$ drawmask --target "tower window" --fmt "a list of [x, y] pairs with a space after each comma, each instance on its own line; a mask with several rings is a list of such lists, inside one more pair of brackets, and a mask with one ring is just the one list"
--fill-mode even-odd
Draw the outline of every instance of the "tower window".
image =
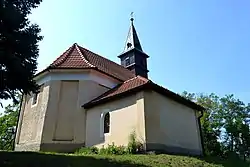
[[128, 56], [125, 60], [125, 66], [129, 66], [130, 64], [130, 58]]
[[111, 132], [110, 131], [110, 114], [111, 113], [107, 112], [104, 117], [104, 134], [107, 133]]
[[129, 49], [132, 45], [129, 41], [127, 44], [127, 48]]
[[135, 61], [134, 60], [134, 56], [131, 56], [130, 58], [130, 62], [132, 65]]

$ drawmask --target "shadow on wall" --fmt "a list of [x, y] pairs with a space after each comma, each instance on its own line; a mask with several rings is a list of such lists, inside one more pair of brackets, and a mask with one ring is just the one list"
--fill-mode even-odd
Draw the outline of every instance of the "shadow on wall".
[[135, 164], [128, 161], [116, 161], [111, 159], [105, 158], [96, 158], [89, 156], [76, 156], [72, 155], [72, 156], [65, 154], [67, 155], [57, 154], [47, 154], [32, 152], [6, 152], [2, 151], [4, 152], [0, 152], [0, 166], [11, 167], [28, 166], [45, 167], [53, 167], [57, 166], [64, 167], [85, 167], [83, 166], [90, 167], [142, 167], [147, 167], [147, 166], [139, 164]]

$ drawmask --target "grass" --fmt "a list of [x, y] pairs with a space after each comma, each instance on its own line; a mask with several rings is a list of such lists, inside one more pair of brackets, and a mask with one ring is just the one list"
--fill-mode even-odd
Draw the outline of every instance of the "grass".
[[0, 151], [0, 167], [17, 167], [21, 166], [32, 167], [53, 167], [57, 166], [64, 167], [236, 167], [246, 167], [250, 165], [240, 160], [220, 160], [216, 158], [209, 158], [201, 159], [190, 157], [184, 156], [166, 155], [162, 154], [158, 155], [88, 155], [70, 154], [48, 153], [26, 152], [10, 152]]

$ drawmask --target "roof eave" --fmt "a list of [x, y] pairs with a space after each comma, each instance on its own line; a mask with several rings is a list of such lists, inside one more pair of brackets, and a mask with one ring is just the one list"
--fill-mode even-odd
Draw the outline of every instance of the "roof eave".
[[199, 105], [194, 102], [192, 102], [192, 101], [185, 98], [173, 92], [158, 85], [154, 83], [151, 83], [152, 90], [153, 90], [172, 99], [178, 102], [191, 108], [195, 110], [202, 111], [206, 110], [205, 108]]
[[128, 50], [124, 52], [123, 52], [119, 55], [116, 57], [120, 58], [125, 54], [130, 52], [135, 51], [142, 53], [142, 56], [143, 54], [146, 58], [150, 58], [149, 57], [145, 52], [138, 50], [140, 49], [134, 48], [132, 48]]
[[86, 109], [88, 109], [98, 105], [106, 103], [126, 96], [130, 94], [131, 93], [135, 93], [142, 90], [148, 90], [148, 89], [156, 91], [156, 92], [168, 97], [176, 101], [193, 109], [199, 111], [204, 111], [205, 109], [205, 108], [177, 94], [162, 87], [152, 82], [149, 82], [145, 84], [135, 88], [123, 93], [119, 94], [103, 99], [99, 101], [93, 102], [88, 102], [81, 106], [85, 108]]
[[42, 74], [46, 72], [49, 72], [51, 70], [65, 70], [70, 69], [74, 70], [79, 69], [92, 69], [104, 74], [121, 82], [122, 82], [126, 81], [122, 79], [109, 74], [101, 70], [100, 70], [96, 67], [82, 68], [73, 68], [71, 67], [67, 68], [63, 67], [65, 68], [57, 68], [59, 67], [54, 68], [48, 67], [50, 68], [47, 68], [38, 73], [34, 75], [34, 79], [35, 78]]
[[76, 70], [80, 69], [78, 70], [83, 69], [93, 69], [91, 68], [70, 68], [72, 67], [67, 68], [63, 67], [65, 68], [61, 68], [55, 67], [57, 68], [52, 67], [48, 67], [43, 70], [34, 75], [33, 79], [34, 78], [39, 77], [41, 75], [47, 72], [50, 72], [52, 70], [68, 70], [69, 69]]
[[43, 76], [43, 75], [47, 75], [45, 74], [49, 72], [49, 69], [47, 68], [43, 70], [34, 75], [33, 79], [36, 80]]
[[88, 109], [93, 107], [97, 105], [103, 104], [111, 101], [114, 100], [124, 97], [125, 97], [131, 94], [131, 93], [135, 93], [144, 89], [146, 85], [146, 84], [139, 86], [135, 88], [119, 94], [109, 97], [106, 98], [95, 102], [91, 102], [91, 101], [87, 103], [86, 103], [83, 105], [82, 106], [84, 109]]

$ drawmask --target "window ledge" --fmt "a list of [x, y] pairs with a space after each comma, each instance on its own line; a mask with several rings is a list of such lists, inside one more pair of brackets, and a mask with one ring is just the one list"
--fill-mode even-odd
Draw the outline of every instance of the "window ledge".
[[104, 137], [109, 136], [111, 135], [110, 131], [109, 133], [104, 133]]

